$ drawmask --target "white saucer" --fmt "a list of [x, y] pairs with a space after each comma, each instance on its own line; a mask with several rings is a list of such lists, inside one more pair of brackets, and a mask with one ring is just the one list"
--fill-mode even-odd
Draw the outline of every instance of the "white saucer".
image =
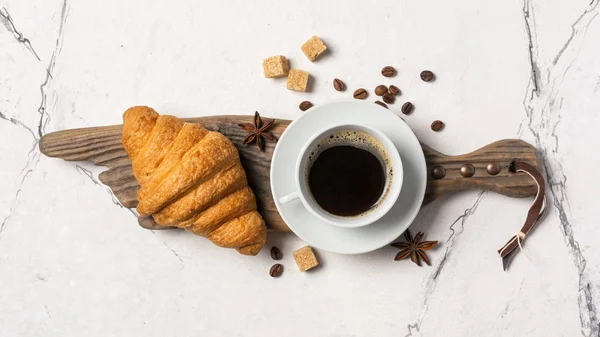
[[[386, 109], [374, 103], [354, 100], [342, 100], [314, 107], [289, 125], [278, 141], [273, 156], [271, 166], [271, 184], [274, 201], [282, 218], [293, 232], [313, 247], [337, 253], [354, 254], [364, 253], [378, 249], [390, 243], [398, 237], [407, 229], [418, 213], [424, 197], [427, 178], [427, 170], [424, 155], [418, 139], [406, 123], [398, 116]], [[298, 199], [284, 204], [278, 203], [281, 197], [297, 190], [294, 174], [298, 156], [304, 144], [318, 131], [341, 123], [362, 125], [374, 128], [388, 136], [395, 145], [402, 159], [404, 170], [403, 186], [397, 201], [391, 210], [378, 221], [364, 227], [352, 228], [343, 228], [331, 225], [312, 215]]]

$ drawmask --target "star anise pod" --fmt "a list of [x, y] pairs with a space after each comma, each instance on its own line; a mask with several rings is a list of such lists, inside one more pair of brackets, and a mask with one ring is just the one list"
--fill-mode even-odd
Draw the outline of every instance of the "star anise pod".
[[394, 260], [398, 261], [406, 258], [410, 256], [411, 260], [417, 265], [421, 266], [421, 260], [428, 264], [426, 265], [431, 265], [430, 261], [425, 252], [433, 248], [437, 245], [438, 241], [421, 241], [423, 237], [423, 232], [419, 232], [413, 237], [408, 228], [404, 233], [404, 237], [407, 242], [401, 242], [390, 244], [402, 250], [397, 254]]
[[254, 124], [250, 123], [242, 123], [238, 124], [241, 128], [249, 133], [244, 140], [244, 144], [249, 144], [256, 141], [258, 147], [263, 153], [265, 149], [265, 140], [276, 141], [276, 137], [270, 132], [266, 132], [273, 124], [275, 120], [273, 119], [263, 123], [263, 121], [258, 112], [256, 110], [254, 117]]

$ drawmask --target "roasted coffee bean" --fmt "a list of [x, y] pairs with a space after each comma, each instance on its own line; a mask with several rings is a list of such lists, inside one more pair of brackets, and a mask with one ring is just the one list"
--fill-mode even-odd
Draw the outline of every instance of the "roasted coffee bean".
[[420, 73], [420, 77], [423, 81], [428, 82], [430, 82], [434, 80], [435, 79], [435, 75], [431, 71], [427, 70], [425, 70]]
[[385, 93], [382, 98], [385, 103], [390, 104], [394, 103], [395, 99], [395, 96], [390, 93]]
[[401, 112], [408, 115], [408, 114], [412, 113], [414, 107], [412, 103], [411, 102], [407, 102], [403, 104], [401, 108]]
[[344, 82], [339, 79], [335, 78], [333, 82], [334, 89], [338, 91], [343, 91], [345, 90], [345, 86]]
[[282, 254], [280, 250], [277, 247], [273, 246], [270, 251], [270, 255], [272, 259], [277, 260], [281, 260], [282, 258]]
[[280, 264], [274, 264], [270, 269], [269, 273], [271, 277], [280, 277], [283, 271], [283, 266]]
[[378, 96], [382, 96], [388, 92], [388, 88], [384, 85], [378, 85], [375, 89], [375, 94]]
[[304, 101], [300, 103], [299, 108], [300, 110], [305, 111], [313, 107], [313, 104], [309, 101]]
[[353, 97], [356, 99], [363, 99], [367, 98], [368, 94], [366, 90], [362, 88], [358, 88], [360, 89], [355, 90], [353, 94]]
[[393, 85], [390, 85], [389, 87], [389, 91], [392, 95], [397, 96], [401, 94], [401, 92], [399, 88]]
[[437, 132], [442, 130], [445, 126], [445, 124], [443, 122], [439, 120], [434, 120], [436, 121], [432, 122], [431, 127], [432, 130]]
[[386, 66], [381, 70], [381, 74], [386, 77], [392, 77], [396, 75], [396, 71], [394, 67], [390, 66]]
[[383, 102], [379, 101], [375, 101], [374, 103], [379, 105], [387, 109], [389, 107]]

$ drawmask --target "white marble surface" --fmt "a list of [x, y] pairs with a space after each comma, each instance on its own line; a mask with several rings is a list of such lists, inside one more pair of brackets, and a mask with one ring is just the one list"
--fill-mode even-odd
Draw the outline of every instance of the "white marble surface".
[[[600, 336], [600, 267], [597, 168], [600, 161], [593, 153], [600, 140], [600, 9], [599, 0], [449, 1], [295, 1], [144, 1], [0, 0], [0, 337], [33, 336]], [[36, 149], [39, 136], [56, 130], [119, 123], [122, 112], [131, 105], [144, 104], [181, 117], [215, 114], [250, 114], [257, 110], [267, 116], [292, 119], [302, 115], [296, 105], [307, 98], [316, 104], [344, 96], [330, 88], [332, 77], [342, 78], [350, 88], [372, 88], [381, 82], [398, 85], [417, 108], [406, 120], [424, 143], [449, 154], [466, 153], [497, 139], [517, 137], [536, 145], [544, 157], [548, 177], [549, 215], [527, 240], [526, 253], [518, 255], [508, 272], [503, 272], [496, 251], [521, 225], [531, 200], [515, 200], [491, 193], [467, 192], [440, 200], [424, 209], [411, 227], [442, 243], [430, 256], [434, 266], [418, 268], [407, 261], [393, 262], [396, 250], [390, 247], [358, 257], [319, 253], [324, 266], [315, 273], [298, 273], [290, 253], [304, 244], [292, 235], [270, 234], [268, 246], [276, 244], [284, 251], [285, 273], [277, 280], [267, 276], [271, 261], [266, 248], [254, 259], [214, 246], [206, 240], [183, 232], [149, 232], [138, 227], [132, 213], [118, 204], [96, 178], [101, 168], [46, 158]], [[293, 66], [310, 71], [316, 80], [311, 93], [287, 92], [284, 80], [263, 79], [260, 60], [272, 54], [287, 54]], [[314, 33], [322, 37], [333, 52], [312, 64], [300, 53], [299, 46]], [[382, 66], [390, 64], [399, 69], [399, 75], [389, 82], [378, 74]], [[439, 75], [436, 83], [421, 83], [417, 73], [427, 67]], [[448, 126], [441, 134], [429, 131], [433, 119], [443, 119]]]

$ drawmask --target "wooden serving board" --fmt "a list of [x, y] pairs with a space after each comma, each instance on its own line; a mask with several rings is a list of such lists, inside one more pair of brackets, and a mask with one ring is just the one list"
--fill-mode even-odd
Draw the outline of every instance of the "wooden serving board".
[[[518, 159], [525, 161], [541, 171], [541, 160], [534, 147], [523, 141], [515, 139], [508, 139], [495, 142], [465, 155], [449, 156], [436, 151], [424, 144], [422, 146], [429, 172], [426, 193], [423, 205], [451, 192], [470, 189], [480, 189], [493, 191], [511, 197], [526, 197], [535, 195], [537, 187], [532, 179], [526, 174], [513, 174], [508, 172], [507, 167], [511, 160]], [[100, 181], [110, 187], [115, 195], [125, 207], [132, 208], [137, 206], [137, 191], [139, 186], [132, 173], [131, 163], [121, 143], [122, 125], [107, 126], [66, 130], [47, 134], [40, 139], [39, 146], [41, 152], [47, 156], [61, 158], [68, 161], [87, 161], [110, 168], [99, 175]], [[270, 179], [270, 165], [275, 143], [266, 142], [266, 152], [260, 152], [254, 144], [244, 145], [243, 141], [246, 134], [237, 124], [243, 122], [252, 122], [252, 116], [211, 116], [185, 119], [188, 122], [202, 123], [207, 129], [220, 132], [229, 138], [239, 150], [242, 163], [246, 171], [248, 180], [257, 197], [259, 210], [266, 222], [269, 229], [277, 231], [290, 231], [277, 211], [271, 192]], [[277, 120], [271, 130], [278, 138], [289, 124], [290, 120]], [[460, 167], [468, 162], [476, 168], [474, 176], [467, 178], [460, 175]], [[442, 179], [433, 179], [430, 172], [434, 166], [443, 166], [446, 170], [446, 176]], [[140, 218], [139, 222], [142, 227], [150, 229], [164, 229], [153, 222], [151, 218]], [[494, 176], [487, 173], [486, 168], [490, 162], [497, 162], [502, 168], [501, 172]]]

